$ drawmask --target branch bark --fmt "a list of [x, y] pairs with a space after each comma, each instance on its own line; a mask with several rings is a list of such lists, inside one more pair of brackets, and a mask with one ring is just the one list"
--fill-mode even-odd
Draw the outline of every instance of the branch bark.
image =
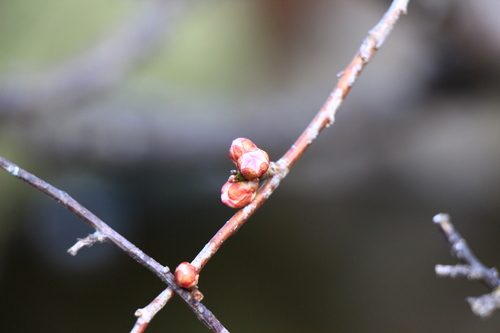
[[59, 203], [84, 221], [90, 226], [95, 229], [97, 233], [77, 242], [69, 251], [81, 248], [83, 246], [91, 244], [96, 241], [108, 240], [120, 248], [131, 257], [154, 273], [164, 282], [177, 294], [179, 295], [201, 321], [214, 332], [228, 332], [213, 314], [200, 302], [195, 299], [190, 292], [178, 286], [175, 281], [174, 276], [168, 267], [160, 264], [114, 230], [65, 192], [58, 189], [23, 169], [1, 156], [0, 157], [0, 166], [8, 172], [34, 187]]

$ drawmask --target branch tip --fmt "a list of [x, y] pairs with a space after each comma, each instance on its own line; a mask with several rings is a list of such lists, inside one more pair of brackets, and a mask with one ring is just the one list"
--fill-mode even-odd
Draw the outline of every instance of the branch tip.
[[106, 235], [105, 235], [99, 231], [97, 231], [93, 234], [91, 234], [84, 238], [78, 240], [67, 252], [74, 256], [78, 253], [79, 250], [86, 246], [91, 247], [94, 243], [98, 242], [103, 243], [107, 239]]
[[440, 224], [445, 223], [450, 221], [450, 216], [448, 214], [444, 213], [439, 213], [433, 217], [433, 222], [437, 224]]
[[451, 272], [455, 266], [447, 265], [441, 265], [439, 264], [435, 266], [435, 274], [441, 277], [450, 277], [451, 273]]
[[479, 297], [468, 297], [466, 300], [469, 304], [473, 313], [479, 317], [486, 318], [492, 315], [494, 311], [500, 308], [500, 293], [497, 287], [497, 289], [491, 293], [483, 295]]

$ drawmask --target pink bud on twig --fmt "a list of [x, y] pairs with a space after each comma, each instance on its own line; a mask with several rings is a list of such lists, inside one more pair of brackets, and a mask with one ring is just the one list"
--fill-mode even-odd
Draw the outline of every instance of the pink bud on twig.
[[232, 161], [236, 164], [241, 155], [246, 152], [249, 151], [257, 149], [257, 146], [250, 140], [246, 138], [238, 138], [234, 140], [233, 139], [231, 146], [229, 150], [229, 156]]
[[245, 180], [247, 181], [231, 182], [226, 182], [223, 186], [221, 190], [221, 198], [222, 202], [230, 207], [235, 208], [241, 208], [245, 206], [251, 202], [255, 196], [258, 188], [258, 180]]
[[188, 290], [192, 290], [198, 283], [199, 278], [199, 274], [195, 267], [188, 262], [183, 262], [178, 265], [175, 271], [174, 276], [175, 280], [179, 286], [183, 288]]
[[249, 180], [252, 180], [262, 176], [268, 169], [270, 161], [267, 153], [261, 149], [257, 149], [243, 153], [239, 158], [236, 164], [238, 169], [245, 178]]

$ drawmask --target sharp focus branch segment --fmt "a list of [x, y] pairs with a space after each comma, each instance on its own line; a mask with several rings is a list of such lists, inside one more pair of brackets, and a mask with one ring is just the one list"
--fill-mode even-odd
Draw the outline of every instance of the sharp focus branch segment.
[[188, 304], [197, 317], [201, 321], [214, 332], [228, 332], [213, 314], [201, 303], [192, 297], [190, 292], [178, 286], [170, 269], [160, 264], [114, 230], [65, 192], [58, 189], [30, 173], [24, 170], [0, 155], [0, 167], [34, 187], [53, 199], [72, 212], [96, 230], [97, 232], [79, 241], [70, 249], [71, 253], [77, 251], [83, 247], [105, 239], [113, 243], [138, 262], [152, 271]]

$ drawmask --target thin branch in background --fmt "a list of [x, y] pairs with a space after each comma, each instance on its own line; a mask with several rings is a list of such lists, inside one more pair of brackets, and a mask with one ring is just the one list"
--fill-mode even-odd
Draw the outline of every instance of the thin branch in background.
[[339, 81], [320, 110], [305, 130], [283, 157], [276, 162], [270, 164], [272, 177], [268, 178], [258, 191], [256, 196], [250, 204], [236, 212], [201, 250], [191, 263], [199, 272], [229, 237], [238, 231], [245, 222], [259, 209], [275, 190], [286, 176], [291, 168], [313, 142], [324, 128], [331, 126], [334, 122], [336, 112], [362, 70], [373, 57], [375, 53], [381, 46], [399, 18], [406, 11], [409, 0], [395, 0], [377, 25], [370, 30], [351, 62], [339, 75]]
[[478, 260], [469, 247], [466, 242], [452, 224], [448, 214], [441, 213], [434, 216], [433, 220], [450, 246], [452, 255], [464, 263], [463, 264], [451, 265], [436, 265], [435, 270], [437, 275], [443, 277], [449, 277], [455, 279], [463, 279], [479, 281], [486, 285], [493, 292], [479, 297], [468, 297], [467, 300], [470, 305], [473, 312], [480, 317], [489, 317], [495, 310], [500, 308], [500, 280], [496, 268], [488, 268]]
[[58, 189], [0, 156], [0, 167], [39, 190], [69, 210], [95, 229], [97, 233], [78, 241], [69, 251], [76, 251], [86, 245], [92, 244], [96, 241], [101, 241], [105, 239], [113, 243], [138, 262], [152, 271], [177, 294], [180, 296], [202, 322], [214, 332], [228, 332], [211, 312], [200, 302], [195, 299], [189, 291], [179, 287], [176, 283], [173, 275], [169, 268], [160, 264], [114, 230], [65, 192]]

